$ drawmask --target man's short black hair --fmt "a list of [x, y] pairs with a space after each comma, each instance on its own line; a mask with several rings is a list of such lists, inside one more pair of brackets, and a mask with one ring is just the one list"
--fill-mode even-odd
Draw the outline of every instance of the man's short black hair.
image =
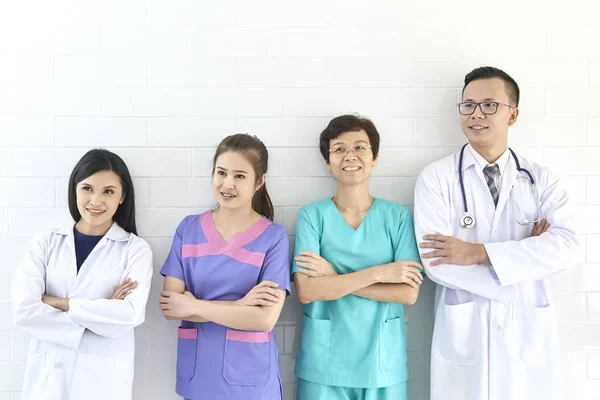
[[497, 78], [501, 79], [505, 85], [505, 91], [509, 99], [510, 104], [518, 108], [520, 97], [520, 90], [515, 80], [505, 72], [497, 68], [489, 66], [479, 67], [468, 73], [465, 77], [462, 93], [464, 94], [464, 91], [467, 85], [473, 81], [482, 79]]

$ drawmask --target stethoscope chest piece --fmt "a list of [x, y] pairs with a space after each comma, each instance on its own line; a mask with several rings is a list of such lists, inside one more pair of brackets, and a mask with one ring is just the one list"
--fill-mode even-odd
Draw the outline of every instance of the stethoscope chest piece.
[[470, 229], [474, 227], [475, 225], [475, 217], [468, 213], [466, 213], [461, 217], [460, 222], [461, 226], [464, 228]]

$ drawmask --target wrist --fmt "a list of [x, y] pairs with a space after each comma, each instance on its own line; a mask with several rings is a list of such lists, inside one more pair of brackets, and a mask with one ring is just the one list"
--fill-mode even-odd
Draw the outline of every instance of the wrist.
[[382, 265], [378, 265], [371, 268], [370, 267], [371, 275], [371, 284], [380, 283], [384, 280], [384, 272], [383, 267]]

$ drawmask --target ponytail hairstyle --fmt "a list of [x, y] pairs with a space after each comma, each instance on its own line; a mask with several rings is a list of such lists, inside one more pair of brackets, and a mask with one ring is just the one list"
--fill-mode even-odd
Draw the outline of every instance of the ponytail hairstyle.
[[[214, 175], [217, 160], [220, 155], [229, 151], [240, 153], [252, 164], [256, 177], [256, 183], [259, 183], [267, 172], [268, 168], [268, 150], [262, 141], [255, 136], [247, 134], [234, 134], [223, 139], [217, 148], [213, 160], [213, 164], [212, 175]], [[252, 208], [261, 215], [272, 221], [274, 217], [274, 212], [273, 205], [267, 190], [266, 181], [255, 193], [252, 199]]]
[[112, 171], [120, 178], [120, 182], [122, 186], [122, 193], [124, 197], [123, 203], [119, 205], [113, 218], [116, 223], [127, 232], [137, 234], [135, 215], [135, 199], [133, 182], [126, 164], [118, 155], [105, 149], [93, 149], [84, 154], [75, 166], [70, 176], [68, 186], [68, 205], [70, 213], [74, 221], [78, 222], [81, 218], [77, 205], [76, 187], [81, 181], [98, 172], [106, 170]]

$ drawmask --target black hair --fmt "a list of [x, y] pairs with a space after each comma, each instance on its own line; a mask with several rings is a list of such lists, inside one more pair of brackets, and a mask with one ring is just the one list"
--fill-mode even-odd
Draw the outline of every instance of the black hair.
[[361, 130], [364, 130], [369, 138], [369, 140], [374, 159], [377, 159], [380, 141], [380, 135], [372, 121], [366, 118], [357, 115], [347, 114], [332, 119], [320, 135], [320, 152], [327, 163], [329, 163], [329, 156], [330, 140], [334, 139], [346, 132], [357, 132]]
[[69, 178], [68, 195], [68, 205], [70, 213], [76, 223], [82, 218], [77, 206], [76, 188], [77, 184], [95, 173], [106, 170], [112, 171], [119, 176], [124, 198], [123, 203], [119, 205], [113, 218], [113, 220], [126, 231], [137, 235], [135, 219], [135, 200], [133, 183], [128, 169], [124, 161], [116, 154], [104, 149], [94, 149], [87, 152], [78, 162], [75, 166]]
[[[214, 175], [217, 160], [220, 155], [229, 151], [236, 152], [243, 154], [252, 165], [256, 176], [256, 183], [258, 183], [267, 172], [268, 168], [268, 150], [262, 141], [255, 136], [240, 133], [228, 136], [221, 141], [216, 150], [213, 160], [213, 165], [212, 174]], [[274, 210], [273, 205], [267, 190], [266, 183], [263, 183], [259, 190], [256, 191], [252, 199], [252, 207], [256, 212], [272, 221], [274, 217]]]
[[518, 107], [520, 98], [520, 90], [518, 85], [512, 77], [505, 72], [497, 68], [489, 66], [479, 67], [473, 70], [466, 75], [464, 80], [464, 84], [462, 92], [464, 95], [464, 91], [467, 85], [473, 81], [482, 79], [497, 78], [501, 79], [504, 83], [505, 91], [509, 99], [509, 104]]

